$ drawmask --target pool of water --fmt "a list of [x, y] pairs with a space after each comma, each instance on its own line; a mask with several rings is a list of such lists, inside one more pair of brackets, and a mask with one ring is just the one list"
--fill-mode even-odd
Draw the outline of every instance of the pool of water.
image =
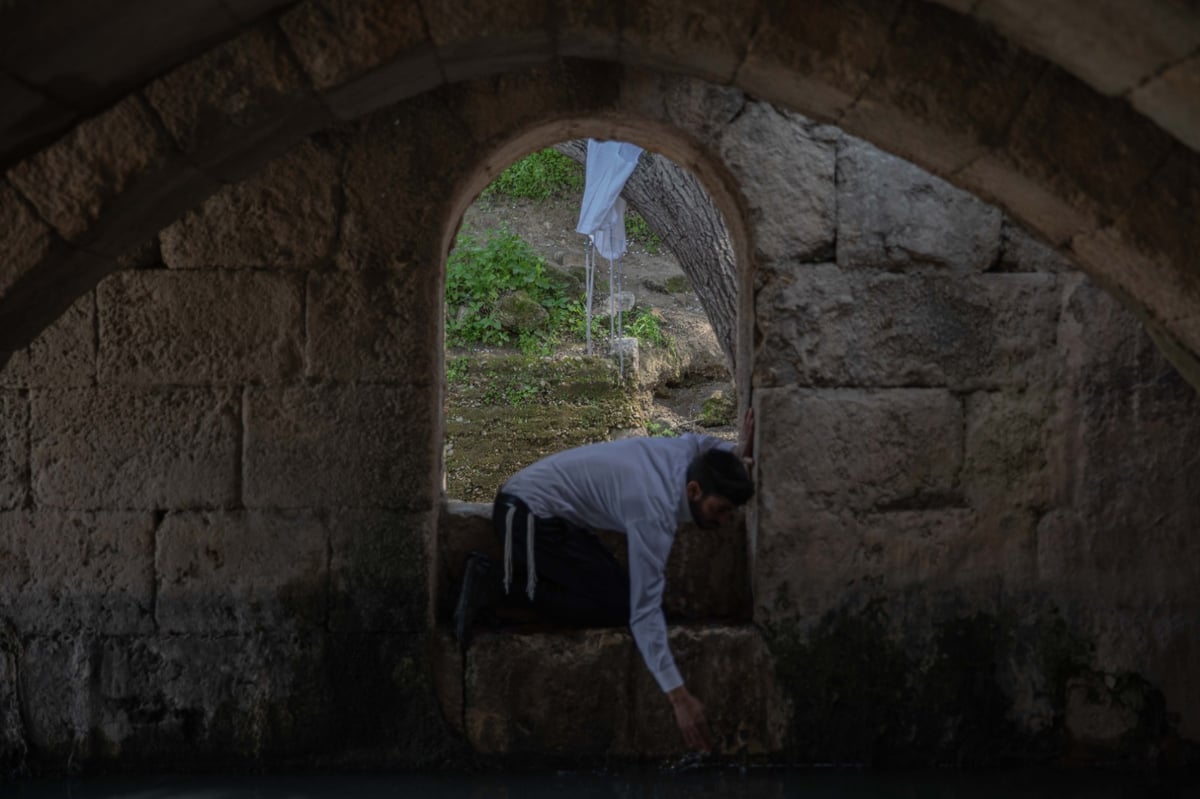
[[833, 799], [1146, 799], [1200, 799], [1200, 774], [1156, 774], [1096, 771], [1012, 772], [851, 772], [826, 770], [752, 769], [748, 770], [626, 771], [615, 773], [562, 772], [539, 774], [436, 774], [244, 776], [162, 777], [29, 780], [0, 784], [0, 796], [18, 799], [393, 799], [397, 797], [448, 797], [452, 799], [537, 799], [566, 796], [587, 799], [680, 799], [696, 797], [721, 797]]

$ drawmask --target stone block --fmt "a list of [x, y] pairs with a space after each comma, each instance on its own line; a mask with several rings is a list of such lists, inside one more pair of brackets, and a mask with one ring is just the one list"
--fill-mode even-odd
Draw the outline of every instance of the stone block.
[[244, 451], [244, 500], [247, 507], [381, 507], [421, 511], [432, 508], [439, 484], [435, 472], [438, 464], [434, 414], [437, 392], [431, 387], [390, 386], [374, 384], [340, 385], [325, 384], [308, 387], [247, 389], [246, 433]]
[[1059, 274], [1074, 271], [1075, 267], [1066, 255], [1046, 245], [1012, 222], [1005, 219], [1002, 229], [999, 261], [996, 267], [997, 271], [1050, 273]]
[[94, 385], [96, 373], [95, 310], [95, 295], [89, 292], [80, 297], [60, 316], [43, 329], [28, 346], [13, 353], [0, 371], [0, 386], [16, 388], [73, 387]]
[[307, 284], [307, 375], [314, 378], [342, 381], [391, 381], [419, 384], [432, 382], [439, 368], [437, 343], [441, 334], [442, 318], [437, 276], [434, 270], [408, 265], [395, 271], [365, 270], [352, 273], [311, 274]]
[[1023, 174], [1047, 187], [1049, 192], [1090, 217], [1111, 218], [1113, 209], [1126, 208], [1131, 196], [1149, 181], [1157, 167], [1165, 161], [1174, 141], [1151, 121], [1137, 113], [1124, 101], [1099, 95], [1071, 75], [1050, 68], [1039, 78], [1008, 133], [1007, 155]]
[[983, 21], [1031, 51], [1044, 55], [1103, 94], [1119, 95], [1143, 83], [1167, 64], [1186, 55], [1200, 45], [1200, 23], [1194, 7], [1173, 3], [1145, 3], [1132, 6], [1110, 0], [1099, 3], [1088, 0], [1069, 0], [1049, 6], [1032, 7], [1016, 0], [989, 0], [975, 5], [974, 13]]
[[415, 632], [427, 629], [430, 616], [430, 583], [433, 578], [429, 544], [434, 533], [437, 516], [435, 512], [401, 513], [385, 510], [362, 510], [338, 509], [331, 514], [328, 524], [330, 535], [330, 629], [336, 632]]
[[1028, 88], [1044, 70], [1044, 63], [975, 21], [928, 3], [905, 7], [891, 28], [888, 42], [864, 92], [838, 122], [847, 132], [870, 140], [881, 130], [888, 130], [888, 151], [915, 161], [936, 174], [949, 175], [988, 148], [1003, 142], [1011, 120], [1028, 97]]
[[883, 152], [859, 140], [846, 137], [837, 155], [837, 264], [844, 268], [874, 267], [892, 271], [922, 267], [981, 273], [993, 265], [998, 257], [1002, 216], [999, 210], [907, 162]]
[[225, 180], [236, 180], [256, 171], [259, 165], [282, 153], [310, 133], [327, 125], [327, 114], [312, 96], [308, 81], [294, 65], [279, 37], [270, 35], [262, 28], [254, 28], [212, 49], [151, 83], [142, 91], [182, 151], [203, 169]]
[[469, 0], [451, 0], [424, 7], [424, 19], [447, 82], [454, 83], [548, 62], [555, 56], [555, 43], [547, 22], [552, 13], [546, 0], [500, 0], [485, 4], [474, 3]]
[[19, 681], [19, 657], [22, 647], [15, 633], [8, 625], [0, 625], [0, 769], [7, 775], [23, 773], [28, 753], [28, 746], [20, 702]]
[[747, 559], [746, 530], [741, 517], [727, 528], [704, 530], [690, 524], [682, 525], [676, 534], [667, 565], [663, 609], [670, 621], [734, 621], [749, 618], [751, 610], [750, 583]]
[[102, 383], [142, 385], [177, 384], [277, 383], [294, 379], [302, 373], [304, 287], [302, 275], [244, 271], [177, 271], [158, 270], [114, 273], [97, 287], [98, 340], [98, 377]]
[[283, 15], [280, 25], [303, 66], [328, 107], [340, 119], [351, 120], [438, 87], [444, 82], [444, 77], [428, 35], [420, 6], [412, 4], [329, 0], [301, 4]]
[[156, 533], [155, 568], [158, 580], [156, 618], [160, 630], [170, 633], [228, 634], [261, 631], [310, 631], [323, 627], [328, 609], [328, 533], [321, 521], [310, 514], [245, 511], [219, 512], [185, 512], [168, 513]]
[[[721, 756], [761, 756], [782, 750], [788, 717], [784, 702], [776, 686], [773, 661], [760, 631], [754, 627], [706, 627], [674, 627], [670, 634], [670, 646], [689, 691], [705, 705], [705, 713], [714, 737], [714, 754]], [[630, 737], [622, 754], [655, 757], [678, 756], [687, 751], [670, 703], [639, 658], [632, 675], [631, 707], [638, 709], [630, 720]]]
[[20, 681], [23, 706], [26, 710], [23, 721], [27, 744], [43, 762], [67, 764], [76, 757], [87, 756], [89, 747], [88, 732], [92, 724], [90, 695], [92, 636], [82, 634], [58, 636], [37, 636], [26, 642], [19, 658]]
[[833, 120], [863, 92], [888, 41], [892, 20], [899, 8], [865, 0], [837, 0], [823, 3], [768, 3], [750, 47], [737, 73], [737, 83], [750, 94], [792, 107], [802, 107], [818, 118]]
[[24, 197], [5, 183], [0, 183], [0, 250], [6, 255], [0, 263], [0, 293], [7, 293], [27, 273], [50, 255], [52, 243], [52, 230], [39, 219]]
[[1200, 55], [1195, 55], [1167, 69], [1131, 92], [1130, 101], [1135, 109], [1152, 119], [1166, 131], [1195, 151], [1200, 152]]
[[8, 174], [9, 179], [36, 207], [42, 218], [50, 222], [61, 236], [72, 241], [83, 241], [102, 216], [122, 201], [127, 189], [163, 167], [169, 146], [158, 133], [151, 115], [136, 98], [132, 98], [79, 125], [63, 139], [17, 165]]
[[685, 71], [707, 80], [722, 84], [731, 82], [754, 34], [762, 3], [758, 1], [741, 6], [737, 15], [725, 13], [726, 6], [718, 0], [706, 0], [684, 6], [664, 0], [641, 3], [626, 9], [629, 14], [621, 28], [621, 56], [629, 63], [674, 71]]
[[719, 141], [721, 155], [744, 189], [756, 235], [757, 258], [762, 261], [817, 260], [832, 255], [836, 232], [837, 195], [835, 185], [836, 143], [797, 115], [779, 111], [766, 104], [754, 103], [728, 127]]
[[[348, 145], [343, 181], [345, 199], [335, 260], [339, 267], [347, 270], [372, 269], [400, 271], [414, 265], [424, 269], [435, 269], [432, 264], [442, 262], [448, 242], [443, 240], [445, 220], [453, 214], [448, 204], [455, 192], [447, 191], [430, 193], [429, 186], [453, 186], [460, 176], [447, 171], [447, 166], [465, 167], [461, 153], [473, 151], [477, 145], [468, 126], [441, 101], [426, 97], [407, 102], [401, 107], [374, 115], [355, 128]], [[408, 137], [397, 137], [396, 128], [412, 131]]]
[[186, 762], [197, 765], [259, 761], [273, 752], [307, 750], [329, 734], [325, 708], [328, 701], [327, 684], [322, 675], [329, 652], [323, 636], [263, 635], [167, 635], [133, 638], [112, 638], [97, 643], [93, 669], [89, 723], [80, 729], [90, 732], [93, 759], [145, 765], [157, 762]]
[[29, 455], [29, 399], [22, 393], [10, 391], [0, 391], [0, 510], [15, 508], [24, 506], [30, 490]]
[[[1122, 245], [1124, 249], [1135, 249], [1146, 262], [1129, 264], [1112, 262], [1115, 248], [1101, 240], [1096, 253], [1087, 259], [1094, 270], [1098, 267], [1111, 275], [1108, 281], [1119, 285], [1165, 321], [1194, 315], [1200, 292], [1200, 272], [1195, 265], [1195, 254], [1200, 246], [1200, 226], [1188, 223], [1200, 217], [1200, 153], [1177, 147], [1151, 180], [1139, 185], [1121, 208], [1125, 209], [1106, 238]], [[1198, 347], [1194, 335], [1191, 339], [1193, 350]], [[1129, 266], [1143, 267], [1130, 271]]]
[[7, 608], [6, 614], [21, 634], [52, 634], [84, 630], [109, 634], [144, 633], [153, 627], [154, 579], [154, 522], [152, 514], [127, 512], [73, 513], [39, 510], [0, 513], [0, 559], [6, 563], [6, 578], [0, 586], [0, 599]]
[[232, 389], [190, 388], [130, 389], [99, 387], [88, 389], [39, 389], [31, 392], [31, 466], [34, 497], [39, 506], [74, 509], [223, 507], [237, 502], [237, 467], [241, 410], [240, 396]]
[[981, 392], [969, 395], [965, 400], [966, 422], [962, 480], [964, 496], [973, 508], [981, 509], [1023, 508], [1037, 510], [1048, 508], [1052, 500], [1052, 483], [1047, 466], [1055, 407], [1053, 395], [1041, 390], [1021, 393], [1005, 392]]
[[331, 255], [338, 227], [339, 153], [332, 141], [309, 139], [287, 155], [268, 164], [261, 173], [238, 184], [225, 187], [160, 233], [163, 262], [171, 268], [282, 268], [311, 269], [324, 264]]
[[1200, 496], [1200, 471], [1193, 456], [1200, 450], [1200, 396], [1159, 352], [1135, 316], [1118, 301], [1089, 282], [1081, 280], [1066, 292], [1058, 335], [1059, 356], [1064, 366], [1056, 426], [1065, 433], [1053, 462], [1057, 492], [1104, 524], [1129, 524], [1132, 528], [1160, 526], [1156, 518], [1174, 518], [1185, 526], [1196, 523], [1200, 507], [1186, 498]]
[[1069, 734], [1075, 739], [1082, 742], [1115, 745], [1138, 726], [1138, 710], [1123, 704], [1117, 694], [1106, 682], [1102, 675], [1088, 675], [1068, 680], [1064, 723]]
[[933, 275], [849, 274], [830, 265], [802, 266], [773, 277], [756, 296], [759, 326], [766, 333], [756, 354], [756, 380], [759, 385], [870, 386], [944, 386], [958, 390], [1019, 388], [1047, 383], [1053, 376], [1052, 352], [1060, 294], [1055, 276], [1039, 274], [991, 274], [954, 278]]
[[922, 508], [961, 504], [958, 479], [963, 457], [963, 411], [960, 403], [950, 392], [936, 389], [844, 390], [758, 390], [757, 435], [760, 441], [773, 441], [773, 446], [758, 453], [759, 509], [787, 508], [798, 514], [816, 507], [841, 507], [861, 510]]
[[616, 61], [619, 52], [622, 22], [620, 7], [605, 0], [584, 0], [580, 2], [560, 4], [556, 7], [557, 23], [557, 49], [560, 57]]
[[645, 669], [628, 630], [592, 629], [588, 630], [562, 630], [524, 635], [486, 633], [475, 636], [465, 658], [465, 727], [468, 741], [479, 753], [556, 756], [598, 756], [631, 748], [624, 744], [629, 726], [643, 714], [632, 712], [629, 692], [632, 669]]

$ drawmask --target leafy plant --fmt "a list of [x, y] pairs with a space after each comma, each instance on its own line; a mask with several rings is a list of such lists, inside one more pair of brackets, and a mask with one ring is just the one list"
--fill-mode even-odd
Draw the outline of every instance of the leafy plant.
[[643, 343], [658, 346], [664, 346], [667, 342], [666, 336], [661, 329], [659, 316], [650, 310], [642, 309], [635, 309], [630, 320], [625, 324], [625, 330]]
[[662, 244], [661, 238], [651, 230], [648, 224], [642, 215], [636, 211], [629, 210], [625, 218], [627, 238], [641, 244], [649, 254], [657, 254]]
[[679, 437], [679, 433], [673, 429], [666, 422], [656, 419], [654, 419], [647, 422], [646, 429], [649, 436], [654, 437], [669, 437], [667, 438]]
[[501, 196], [513, 198], [526, 198], [542, 202], [565, 191], [580, 191], [584, 185], [584, 168], [568, 157], [550, 148], [533, 153], [509, 166], [483, 191], [482, 196], [486, 198]]
[[547, 312], [545, 321], [534, 328], [521, 330], [518, 335], [518, 345], [526, 353], [547, 351], [572, 318], [572, 305], [559, 286], [547, 276], [544, 260], [520, 237], [503, 228], [489, 231], [483, 244], [470, 235], [460, 235], [447, 261], [447, 278], [445, 299], [447, 307], [447, 341], [452, 347], [472, 344], [505, 345], [512, 343], [512, 334], [506, 330], [495, 314], [497, 303], [504, 294], [520, 291]]

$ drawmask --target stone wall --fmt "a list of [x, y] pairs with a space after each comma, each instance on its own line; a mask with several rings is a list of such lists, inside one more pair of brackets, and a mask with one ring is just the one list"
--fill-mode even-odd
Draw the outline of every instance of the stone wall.
[[176, 766], [183, 751], [191, 764], [339, 761], [400, 750], [403, 763], [443, 756], [448, 740], [433, 698], [428, 665], [430, 594], [427, 554], [438, 510], [440, 278], [436, 264], [395, 261], [390, 236], [361, 222], [382, 210], [372, 182], [347, 176], [364, 167], [377, 140], [362, 126], [311, 139], [252, 179], [226, 188], [139, 250], [130, 268], [106, 278], [0, 372], [4, 433], [0, 559], [7, 565], [0, 585], [6, 633], [0, 640], [0, 710], [6, 719], [5, 763], [55, 769], [109, 761], [125, 767]]
[[[1196, 396], [1165, 363], [1129, 314], [991, 208], [828, 127], [698, 81], [565, 64], [452, 87], [312, 138], [253, 178], [228, 186], [135, 252], [0, 370], [2, 408], [0, 578], [0, 765], [50, 768], [446, 762], [467, 742], [486, 751], [632, 757], [681, 751], [625, 632], [578, 635], [588, 660], [555, 635], [486, 641], [463, 657], [433, 624], [433, 597], [446, 596], [437, 551], [459, 551], [439, 537], [441, 418], [440, 265], [458, 215], [504, 158], [560, 138], [620, 130], [694, 167], [731, 224], [747, 296], [741, 323], [758, 417], [759, 491], [746, 528], [755, 625], [703, 626], [676, 631], [682, 662], [723, 727], [724, 752], [815, 760], [967, 762], [1066, 754], [1168, 761], [1200, 734], [1195, 621], [1198, 407]], [[590, 697], [597, 716], [564, 731], [549, 724], [572, 697], [557, 691], [534, 713], [513, 668], [592, 669], [608, 662], [622, 690]], [[743, 619], [747, 585], [720, 599], [676, 608], [720, 607]], [[750, 678], [761, 692], [721, 690]]]
[[835, 164], [836, 177], [802, 184], [810, 203], [832, 208], [805, 242], [767, 258], [758, 271], [754, 402], [760, 419], [754, 615], [772, 642], [781, 682], [793, 700], [791, 751], [803, 760], [1006, 762], [1058, 752], [1068, 738], [1100, 759], [1181, 759], [1178, 737], [1197, 738], [1198, 598], [1200, 558], [1193, 539], [1200, 524], [1200, 397], [1160, 355], [1133, 315], [987, 205], [861, 142], [808, 128], [797, 161]]

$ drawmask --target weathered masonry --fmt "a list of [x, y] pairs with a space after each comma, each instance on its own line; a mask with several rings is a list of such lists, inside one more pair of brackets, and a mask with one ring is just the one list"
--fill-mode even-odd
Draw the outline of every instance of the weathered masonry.
[[[674, 633], [684, 672], [712, 706], [727, 756], [882, 762], [1020, 762], [1061, 757], [1193, 763], [1200, 734], [1200, 556], [1195, 539], [1200, 523], [1200, 280], [1198, 13], [1168, 2], [1114, 3], [1104, 24], [1075, 2], [559, 3], [194, 1], [165, 12], [158, 3], [9, 3], [0, 8], [0, 253], [1, 441], [0, 456], [0, 760], [6, 770], [273, 763], [438, 764], [486, 752], [593, 758], [658, 756], [678, 751], [669, 720], [623, 631], [486, 638], [460, 658], [438, 627], [453, 548], [473, 533], [440, 496], [442, 264], [463, 210], [501, 168], [528, 151], [579, 136], [629, 139], [664, 153], [699, 176], [730, 225], [740, 276], [736, 382], [759, 418], [758, 493], [741, 534], [681, 540], [673, 609], [701, 620]], [[521, 675], [568, 673], [595, 686], [570, 728], [553, 726], [574, 682], [532, 695]], [[696, 564], [705, 545], [731, 554], [727, 575]]]

